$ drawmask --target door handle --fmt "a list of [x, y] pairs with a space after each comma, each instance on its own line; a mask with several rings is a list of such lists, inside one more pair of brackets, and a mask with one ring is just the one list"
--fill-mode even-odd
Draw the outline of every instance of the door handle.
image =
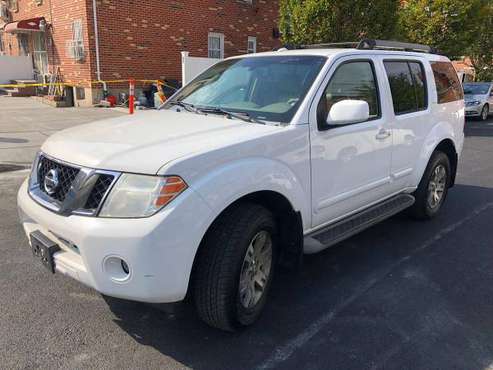
[[379, 140], [384, 140], [391, 136], [391, 130], [382, 128], [383, 129], [380, 129], [376, 136], [376, 139]]

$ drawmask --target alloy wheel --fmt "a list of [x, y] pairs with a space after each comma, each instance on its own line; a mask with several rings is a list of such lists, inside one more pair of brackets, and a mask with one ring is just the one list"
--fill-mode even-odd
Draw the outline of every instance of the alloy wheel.
[[266, 231], [260, 231], [252, 239], [247, 249], [242, 266], [240, 277], [239, 290], [239, 297], [241, 305], [247, 309], [253, 308], [261, 299], [265, 291], [271, 271], [272, 265], [272, 240], [270, 234]]
[[487, 120], [488, 116], [488, 107], [485, 105], [482, 110], [481, 114], [481, 118], [483, 121]]
[[436, 166], [433, 172], [428, 185], [428, 198], [427, 196], [428, 205], [433, 209], [437, 208], [440, 205], [445, 193], [446, 182], [447, 178], [447, 172], [445, 166], [441, 165]]

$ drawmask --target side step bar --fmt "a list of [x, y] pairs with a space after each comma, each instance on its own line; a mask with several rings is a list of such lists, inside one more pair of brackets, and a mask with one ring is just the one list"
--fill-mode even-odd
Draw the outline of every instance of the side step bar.
[[415, 198], [409, 194], [400, 194], [364, 210], [356, 214], [350, 216], [313, 233], [305, 236], [305, 241], [304, 252], [309, 254], [318, 252], [333, 245], [358, 233], [398, 213], [414, 204]]

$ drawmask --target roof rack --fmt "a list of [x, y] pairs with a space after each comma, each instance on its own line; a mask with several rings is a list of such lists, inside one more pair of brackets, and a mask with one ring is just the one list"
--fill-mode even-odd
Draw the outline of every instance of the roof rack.
[[398, 50], [438, 54], [438, 50], [434, 48], [427, 45], [394, 41], [385, 40], [363, 39], [358, 43], [356, 49], [372, 50], [376, 49], [391, 50]]
[[286, 45], [279, 50], [286, 49], [310, 49], [333, 48], [355, 48], [361, 50], [395, 50], [417, 52], [435, 54], [439, 54], [438, 50], [432, 47], [426, 45], [386, 40], [362, 39], [361, 41], [357, 42], [324, 43], [307, 45]]

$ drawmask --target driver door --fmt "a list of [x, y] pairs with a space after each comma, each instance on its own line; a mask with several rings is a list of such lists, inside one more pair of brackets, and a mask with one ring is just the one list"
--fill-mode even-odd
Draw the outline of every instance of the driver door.
[[[312, 227], [316, 227], [336, 220], [368, 206], [384, 198], [389, 195], [392, 141], [392, 132], [386, 112], [389, 108], [389, 102], [380, 95], [381, 88], [384, 84], [382, 67], [378, 61], [369, 57], [364, 59], [340, 59], [332, 66], [325, 81], [317, 95], [310, 111], [312, 183]], [[332, 105], [339, 101], [347, 99], [367, 101], [370, 109], [370, 118], [365, 122], [336, 126], [325, 129], [319, 129], [319, 120], [325, 120]]]

